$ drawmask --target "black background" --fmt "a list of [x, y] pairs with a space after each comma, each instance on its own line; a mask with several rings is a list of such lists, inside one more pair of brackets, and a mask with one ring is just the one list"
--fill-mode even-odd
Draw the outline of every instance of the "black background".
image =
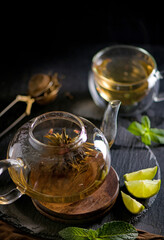
[[89, 2], [81, 2], [83, 1], [73, 2], [55, 1], [51, 3], [47, 3], [16, 5], [15, 3], [1, 7], [1, 59], [4, 66], [25, 60], [35, 58], [43, 58], [46, 56], [51, 56], [54, 54], [64, 54], [71, 48], [75, 46], [77, 47], [84, 46], [88, 44], [97, 44], [103, 42], [109, 44], [128, 44], [135, 45], [142, 44], [159, 45], [164, 44], [163, 27], [164, 23], [162, 10], [163, 8], [162, 4], [157, 4], [138, 2], [129, 2], [131, 3], [105, 1]]

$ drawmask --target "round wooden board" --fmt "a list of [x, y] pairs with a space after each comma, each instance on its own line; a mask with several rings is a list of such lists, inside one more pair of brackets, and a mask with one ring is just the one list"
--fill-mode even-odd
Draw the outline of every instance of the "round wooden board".
[[39, 212], [53, 220], [56, 220], [69, 223], [87, 222], [88, 221], [94, 220], [103, 215], [108, 211], [109, 211], [114, 204], [117, 198], [119, 191], [119, 179], [117, 174], [113, 167], [111, 167], [108, 175], [106, 179], [99, 189], [94, 192], [93, 194], [82, 200], [71, 204], [65, 204], [47, 203], [43, 203], [36, 201], [38, 200], [33, 200], [33, 202], [35, 206]]

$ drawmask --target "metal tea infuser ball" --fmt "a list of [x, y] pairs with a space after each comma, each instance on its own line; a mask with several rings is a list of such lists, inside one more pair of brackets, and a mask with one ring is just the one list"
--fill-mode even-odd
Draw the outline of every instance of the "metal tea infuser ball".
[[51, 102], [56, 98], [61, 85], [59, 82], [57, 73], [53, 74], [55, 75], [37, 74], [31, 77], [28, 84], [28, 95], [27, 96], [17, 95], [15, 99], [0, 113], [0, 118], [3, 115], [18, 102], [25, 102], [27, 105], [24, 113], [19, 117], [8, 127], [2, 132], [0, 133], [0, 137], [1, 137], [5, 134], [11, 129], [26, 116], [30, 115], [31, 113], [31, 109], [34, 102], [39, 103], [37, 104], [45, 105]]

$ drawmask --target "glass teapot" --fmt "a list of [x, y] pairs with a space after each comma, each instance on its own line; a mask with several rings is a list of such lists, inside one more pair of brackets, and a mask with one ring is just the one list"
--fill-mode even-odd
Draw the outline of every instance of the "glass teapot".
[[68, 112], [56, 111], [43, 114], [31, 120], [23, 125], [17, 132], [9, 145], [7, 155], [7, 159], [0, 161], [0, 171], [1, 175], [7, 169], [16, 187], [4, 194], [0, 196], [0, 204], [8, 204], [13, 202], [24, 194], [26, 194], [32, 198], [42, 202], [61, 203], [71, 203], [83, 199], [92, 193], [101, 186], [109, 172], [111, 164], [110, 148], [115, 138], [117, 130], [117, 115], [121, 101], [115, 100], [110, 102], [104, 114], [101, 128], [99, 129], [89, 121], [81, 117], [78, 117]]

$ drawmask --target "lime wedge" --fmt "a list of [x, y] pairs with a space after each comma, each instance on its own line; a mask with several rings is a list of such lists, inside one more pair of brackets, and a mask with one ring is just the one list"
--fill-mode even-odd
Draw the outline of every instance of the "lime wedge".
[[142, 180], [147, 180], [145, 179], [152, 180], [156, 174], [157, 170], [157, 166], [155, 166], [155, 167], [143, 169], [141, 170], [129, 173], [128, 173], [123, 176], [126, 181]]
[[121, 191], [122, 198], [125, 206], [131, 213], [136, 214], [137, 214], [144, 210], [145, 207], [139, 202], [128, 195]]
[[129, 181], [125, 181], [125, 184], [128, 191], [134, 196], [138, 198], [148, 198], [158, 193], [159, 189], [160, 189], [161, 181], [160, 179], [156, 180], [141, 180]]

